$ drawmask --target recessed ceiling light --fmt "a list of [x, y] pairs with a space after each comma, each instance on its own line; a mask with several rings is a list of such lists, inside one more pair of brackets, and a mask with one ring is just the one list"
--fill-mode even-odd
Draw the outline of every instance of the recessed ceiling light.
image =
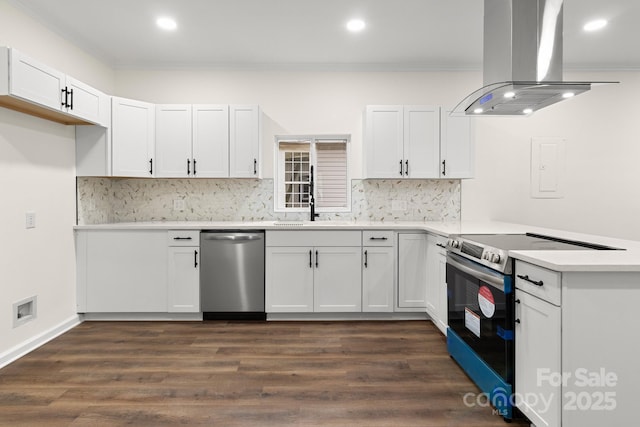
[[514, 98], [515, 96], [515, 92], [509, 91], [511, 92], [507, 92], [504, 94], [504, 98]]
[[574, 96], [576, 94], [572, 92], [566, 92], [564, 93], [563, 93], [562, 97], [565, 98], [570, 98]]
[[583, 27], [584, 31], [591, 32], [599, 30], [603, 28], [608, 24], [607, 20], [603, 19], [598, 19], [586, 23]]
[[366, 25], [364, 21], [359, 19], [353, 19], [349, 21], [348, 22], [346, 26], [349, 31], [353, 32], [357, 32], [362, 31], [365, 27]]
[[175, 30], [177, 28], [177, 24], [175, 20], [169, 17], [161, 17], [156, 20], [156, 23], [161, 29], [169, 31]]
[[523, 113], [526, 114], [530, 114], [534, 111], [530, 108], [527, 108], [523, 110]]
[[481, 108], [476, 108], [475, 110], [474, 108], [474, 113], [477, 114], [479, 114], [483, 112], [483, 109]]

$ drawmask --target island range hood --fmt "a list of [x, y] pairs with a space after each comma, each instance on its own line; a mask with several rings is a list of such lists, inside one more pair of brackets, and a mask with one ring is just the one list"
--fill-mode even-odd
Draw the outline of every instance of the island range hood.
[[563, 40], [563, 0], [484, 0], [484, 27], [483, 72], [484, 86], [461, 101], [453, 111], [452, 115], [497, 116], [527, 116], [542, 108], [585, 92], [591, 89], [592, 84], [613, 82], [562, 82]]

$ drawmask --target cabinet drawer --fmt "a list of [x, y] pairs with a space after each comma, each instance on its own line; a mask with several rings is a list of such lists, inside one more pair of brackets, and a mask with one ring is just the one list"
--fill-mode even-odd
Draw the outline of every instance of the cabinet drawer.
[[312, 231], [299, 231], [295, 230], [279, 231], [274, 231], [266, 230], [266, 246], [330, 246], [334, 247], [339, 246], [361, 246], [362, 231], [340, 231], [334, 230]]
[[169, 230], [168, 233], [168, 246], [200, 246], [199, 238], [200, 234], [200, 230]]
[[363, 231], [362, 242], [363, 246], [393, 246], [393, 231], [385, 230], [369, 230], [367, 231]]
[[515, 269], [516, 277], [516, 287], [553, 304], [561, 306], [561, 273], [523, 262], [517, 260]]

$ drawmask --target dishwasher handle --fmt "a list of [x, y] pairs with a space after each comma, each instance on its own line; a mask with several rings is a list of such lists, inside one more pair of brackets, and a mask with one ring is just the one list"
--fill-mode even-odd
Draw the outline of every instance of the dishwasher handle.
[[236, 242], [247, 241], [255, 241], [263, 239], [261, 235], [235, 235], [203, 234], [202, 237], [204, 240], [225, 241], [232, 241]]

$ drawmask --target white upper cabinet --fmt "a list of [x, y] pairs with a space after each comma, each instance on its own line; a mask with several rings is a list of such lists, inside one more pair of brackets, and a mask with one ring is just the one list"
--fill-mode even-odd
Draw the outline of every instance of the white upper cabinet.
[[473, 135], [473, 123], [472, 119], [466, 117], [450, 116], [450, 111], [443, 110], [441, 116], [441, 141], [440, 146], [441, 154], [440, 177], [445, 178], [472, 178], [474, 175], [475, 151], [475, 147]]
[[112, 97], [112, 162], [113, 176], [138, 177], [154, 177], [154, 154], [155, 106], [149, 103], [121, 98]]
[[193, 166], [192, 173], [194, 177], [213, 178], [229, 177], [229, 105], [192, 105], [193, 117], [193, 131], [192, 144]]
[[3, 100], [0, 104], [33, 115], [66, 124], [87, 124], [92, 123], [108, 127], [109, 117], [109, 97], [96, 89], [58, 71], [29, 57], [14, 49], [0, 47], [0, 96]]
[[439, 108], [434, 106], [404, 106], [404, 178], [432, 178], [437, 177], [438, 171], [437, 161], [440, 152], [439, 139]]
[[404, 176], [403, 161], [404, 154], [403, 117], [403, 107], [395, 105], [387, 106], [367, 106], [366, 112], [365, 131], [365, 174], [365, 178], [396, 178]]
[[364, 178], [417, 178], [421, 179], [440, 178], [467, 178], [473, 176], [473, 141], [470, 119], [465, 117], [449, 117], [448, 113], [436, 106], [412, 106], [390, 105], [388, 106], [367, 106], [365, 115], [364, 166]]
[[260, 150], [260, 108], [256, 105], [231, 105], [229, 109], [229, 176], [232, 178], [261, 178]]
[[156, 122], [155, 135], [156, 168], [155, 177], [184, 177], [191, 176], [193, 168], [192, 153], [192, 105], [156, 105]]

